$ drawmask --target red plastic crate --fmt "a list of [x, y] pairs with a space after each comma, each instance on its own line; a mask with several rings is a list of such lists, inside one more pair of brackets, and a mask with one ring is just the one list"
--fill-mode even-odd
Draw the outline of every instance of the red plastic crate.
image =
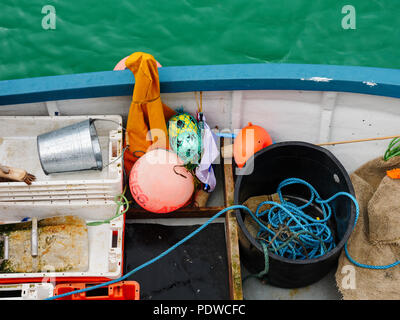
[[[94, 289], [89, 291], [71, 295], [64, 297], [55, 300], [140, 300], [140, 288], [139, 284], [135, 281], [122, 281], [117, 283], [97, 289]], [[68, 284], [60, 284], [56, 285], [54, 291], [54, 296], [59, 295], [77, 290], [85, 289], [85, 288], [96, 285], [101, 283], [70, 283]]]

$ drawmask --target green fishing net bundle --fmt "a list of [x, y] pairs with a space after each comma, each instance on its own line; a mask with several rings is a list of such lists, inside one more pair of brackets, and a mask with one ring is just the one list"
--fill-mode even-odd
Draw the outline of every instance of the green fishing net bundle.
[[201, 133], [197, 121], [189, 114], [182, 111], [184, 110], [178, 110], [176, 115], [170, 118], [168, 122], [168, 130], [170, 145], [171, 149], [178, 154], [184, 163], [185, 166], [193, 167], [197, 166], [200, 162], [202, 146]]

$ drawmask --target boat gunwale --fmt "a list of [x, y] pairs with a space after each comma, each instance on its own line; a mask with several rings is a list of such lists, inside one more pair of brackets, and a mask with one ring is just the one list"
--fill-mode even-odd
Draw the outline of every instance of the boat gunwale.
[[[161, 93], [170, 93], [200, 91], [264, 90], [291, 90], [347, 92], [400, 98], [400, 69], [348, 66], [304, 64], [232, 64], [228, 65], [176, 66], [159, 68], [160, 89]], [[128, 70], [121, 71], [108, 71], [41, 77], [0, 81], [0, 105], [5, 105], [62, 100], [122, 96], [128, 96], [132, 94], [135, 80], [133, 74]]]

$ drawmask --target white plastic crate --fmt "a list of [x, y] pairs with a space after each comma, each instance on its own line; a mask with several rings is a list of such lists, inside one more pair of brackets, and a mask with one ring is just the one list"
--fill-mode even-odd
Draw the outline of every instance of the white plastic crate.
[[[0, 283], [8, 283], [11, 281], [20, 282], [24, 282], [24, 279], [36, 279], [42, 282], [44, 277], [46, 281], [62, 281], [63, 278], [68, 278], [68, 281], [82, 281], [78, 279], [92, 279], [105, 278], [114, 279], [122, 276], [123, 260], [123, 254], [124, 216], [121, 215], [110, 222], [96, 226], [88, 226], [89, 250], [89, 263], [88, 270], [84, 272], [63, 272], [41, 273], [0, 273]], [[0, 208], [0, 223], [12, 223], [19, 222], [21, 216], [34, 216], [40, 218], [64, 215], [75, 215], [85, 219], [89, 222], [111, 218], [115, 216], [117, 207], [115, 203], [110, 201], [106, 203], [93, 205], [84, 205], [76, 203], [72, 205], [68, 206], [61, 204], [55, 204], [41, 205], [37, 207], [26, 207], [19, 212], [20, 216], [13, 219], [6, 217]], [[121, 206], [120, 211], [124, 210]], [[74, 277], [79, 280], [73, 280]]]
[[32, 201], [8, 203], [0, 203], [0, 221], [20, 221], [25, 218], [29, 218], [36, 217], [40, 219], [56, 215], [67, 215], [74, 214], [74, 212], [79, 212], [79, 216], [87, 220], [104, 220], [112, 217], [115, 212], [117, 207], [113, 196], [112, 199], [107, 200], [101, 199], [92, 199], [90, 202], [86, 200], [66, 200], [44, 201]]
[[[122, 151], [122, 116], [78, 116], [28, 117], [24, 116], [12, 117], [0, 117], [0, 164], [22, 168], [38, 178], [29, 186], [22, 182], [0, 182], [0, 223], [13, 223], [18, 222], [25, 218], [35, 217], [39, 219], [55, 216], [72, 215], [78, 216], [89, 222], [109, 219], [116, 215], [117, 206], [114, 200], [115, 196], [121, 193], [123, 184]], [[102, 152], [104, 170], [100, 171], [91, 170], [76, 172], [45, 175], [41, 167], [37, 149], [36, 137], [41, 134], [61, 128], [85, 120], [89, 118], [108, 120], [112, 121], [96, 121], [95, 124]], [[0, 283], [25, 282], [29, 279], [40, 281], [44, 278], [51, 280], [62, 281], [63, 277], [69, 281], [78, 281], [103, 278], [113, 279], [122, 276], [123, 242], [124, 217], [120, 216], [108, 223], [97, 226], [88, 226], [89, 248], [89, 266], [86, 272], [22, 273], [6, 273], [0, 274]]]
[[[0, 117], [0, 164], [24, 169], [37, 177], [36, 181], [29, 186], [22, 182], [0, 182], [0, 204], [7, 202], [13, 203], [21, 201], [48, 201], [84, 199], [88, 201], [102, 199], [106, 200], [113, 199], [114, 195], [122, 192], [123, 175], [122, 160], [122, 118], [118, 115], [101, 115], [97, 116], [28, 116]], [[89, 118], [100, 119], [95, 124], [102, 151], [103, 163], [106, 167], [101, 171], [88, 170], [84, 171], [45, 175], [41, 167], [37, 149], [36, 137], [41, 134], [55, 130], [85, 120]]]
[[0, 300], [43, 300], [54, 296], [54, 285], [51, 283], [24, 283], [20, 284], [14, 284], [0, 285]]

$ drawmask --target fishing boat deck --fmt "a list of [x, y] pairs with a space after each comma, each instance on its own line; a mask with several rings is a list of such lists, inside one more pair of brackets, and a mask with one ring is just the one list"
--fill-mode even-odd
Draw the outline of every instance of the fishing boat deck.
[[[248, 300], [337, 300], [342, 298], [336, 286], [335, 275], [336, 269], [334, 268], [331, 272], [318, 282], [303, 288], [291, 289], [278, 288], [251, 277], [243, 281], [242, 286], [243, 299]], [[177, 218], [162, 218], [158, 217], [150, 219], [141, 214], [139, 219], [134, 218], [135, 213], [131, 213], [126, 221], [127, 224], [142, 223], [159, 224], [169, 226], [178, 226], [201, 225], [207, 221], [209, 217], [201, 217], [191, 218], [189, 214], [195, 214], [199, 216], [204, 215], [209, 216], [211, 213], [200, 212], [195, 210], [186, 212], [182, 208], [180, 213], [176, 213]], [[224, 185], [222, 184], [223, 178], [222, 166], [218, 165], [214, 167], [217, 180], [217, 185], [210, 197], [207, 203], [207, 207], [204, 211], [208, 208], [223, 208], [224, 204]], [[243, 280], [250, 274], [241, 262], [241, 276]], [[224, 223], [224, 218], [217, 218], [214, 223]], [[211, 212], [216, 214], [216, 209], [212, 209]]]
[[[172, 108], [184, 107], [186, 111], [193, 114], [197, 111], [193, 92], [203, 91], [203, 109], [210, 127], [234, 131], [252, 121], [266, 128], [276, 142], [297, 140], [312, 143], [379, 137], [398, 134], [398, 124], [400, 117], [399, 70], [371, 68], [282, 64], [257, 64], [251, 65], [173, 67], [160, 68], [161, 99]], [[125, 124], [129, 109], [134, 80], [130, 71], [108, 72], [5, 81], [0, 82], [0, 116], [26, 116], [121, 115]], [[244, 266], [234, 269], [230, 261], [231, 298], [258, 299], [341, 299], [334, 278], [335, 269], [317, 283], [301, 289], [282, 289], [261, 283], [258, 279], [250, 278], [242, 283], [237, 277], [244, 277], [248, 274]], [[203, 223], [226, 206], [233, 204], [233, 176], [230, 182], [226, 183], [227, 166], [217, 165], [218, 183], [205, 208], [185, 208], [161, 218], [138, 208], [127, 213], [127, 223], [155, 223], [169, 225], [191, 225]], [[350, 173], [367, 161], [384, 154], [388, 141], [371, 141], [360, 144], [349, 144], [326, 146]], [[234, 226], [234, 216], [217, 218], [216, 223], [224, 223], [228, 230], [225, 234], [227, 243], [237, 248], [235, 233], [229, 233], [229, 226]], [[227, 247], [228, 257], [233, 257], [231, 248]]]

